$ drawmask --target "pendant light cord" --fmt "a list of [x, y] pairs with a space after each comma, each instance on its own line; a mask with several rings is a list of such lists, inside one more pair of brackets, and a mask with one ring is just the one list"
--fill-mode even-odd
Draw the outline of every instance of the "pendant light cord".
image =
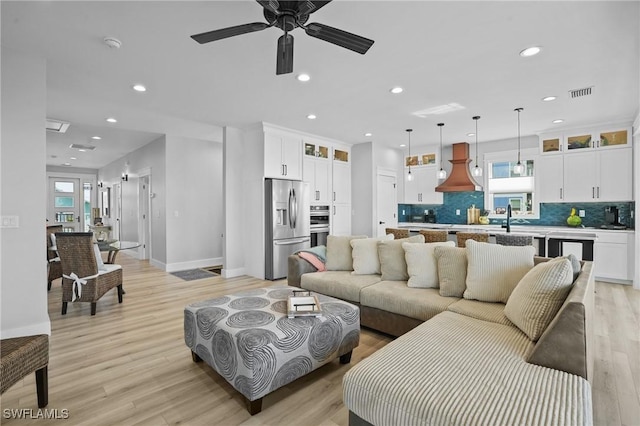
[[524, 109], [520, 107], [521, 108], [516, 108], [515, 111], [517, 111], [518, 115], [517, 116], [518, 136], [518, 164], [521, 164], [520, 142], [520, 112]]
[[478, 116], [473, 116], [475, 117], [472, 117], [475, 122], [475, 159], [476, 167], [478, 167], [478, 120], [482, 117]]
[[444, 125], [444, 123], [438, 123], [437, 125], [439, 126], [440, 132], [440, 165], [442, 171], [443, 169], [442, 164], [442, 128]]

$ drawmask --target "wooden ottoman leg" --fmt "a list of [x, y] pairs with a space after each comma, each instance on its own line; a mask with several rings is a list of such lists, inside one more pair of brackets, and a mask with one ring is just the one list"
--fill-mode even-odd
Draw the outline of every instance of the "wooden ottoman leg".
[[253, 401], [251, 401], [245, 398], [246, 400], [247, 405], [247, 409], [250, 415], [254, 415], [259, 413], [260, 411], [261, 413], [262, 403], [262, 398], [257, 399]]
[[191, 353], [193, 362], [201, 362], [202, 360], [196, 353], [192, 351]]
[[36, 378], [37, 395], [38, 403], [38, 408], [45, 408], [48, 404], [48, 366], [43, 367], [35, 372]]
[[345, 354], [340, 356], [340, 363], [342, 364], [346, 364], [350, 363], [351, 358], [352, 354], [352, 351], [349, 351], [349, 352]]

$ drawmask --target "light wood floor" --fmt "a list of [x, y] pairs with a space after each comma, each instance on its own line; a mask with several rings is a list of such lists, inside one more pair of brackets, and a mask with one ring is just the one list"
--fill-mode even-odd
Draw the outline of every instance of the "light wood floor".
[[[266, 396], [263, 402], [263, 411], [252, 417], [247, 413], [242, 397], [224, 380], [203, 363], [194, 364], [183, 339], [183, 309], [186, 304], [240, 290], [269, 286], [273, 283], [246, 277], [227, 279], [219, 277], [186, 282], [149, 265], [121, 254], [117, 261], [124, 266], [125, 288], [124, 304], [119, 305], [114, 290], [98, 302], [96, 317], [90, 317], [90, 304], [69, 304], [67, 316], [60, 316], [61, 293], [59, 280], [55, 281], [49, 296], [49, 311], [52, 328], [49, 371], [49, 409], [68, 410], [69, 420], [19, 420], [0, 418], [0, 424], [10, 424], [127, 425], [347, 425], [348, 413], [342, 402], [342, 377], [348, 369], [391, 341], [389, 337], [364, 329], [350, 365], [340, 365], [337, 360]], [[595, 326], [595, 376], [592, 382], [595, 425], [639, 425], [640, 421], [640, 293], [627, 286], [597, 282]], [[29, 375], [1, 396], [2, 409], [37, 408], [34, 375]]]

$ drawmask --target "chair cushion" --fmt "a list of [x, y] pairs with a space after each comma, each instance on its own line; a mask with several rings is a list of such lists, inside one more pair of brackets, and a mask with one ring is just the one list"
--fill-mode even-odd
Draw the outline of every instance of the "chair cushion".
[[326, 271], [302, 274], [300, 286], [301, 288], [345, 300], [359, 303], [362, 289], [380, 281], [380, 275], [354, 275], [347, 271]]
[[102, 275], [110, 273], [117, 270], [122, 269], [122, 266], [117, 264], [104, 264], [103, 267], [104, 269], [98, 271], [98, 275]]
[[457, 297], [462, 298], [463, 294], [466, 289], [467, 263], [467, 255], [466, 248], [440, 246], [434, 247], [434, 255], [436, 259], [439, 283], [440, 295], [447, 297]]
[[570, 260], [563, 258], [557, 258], [547, 262], [538, 264], [523, 277], [511, 294], [504, 310], [506, 316], [533, 341], [537, 341], [561, 307], [570, 291], [573, 281], [573, 270]]
[[352, 249], [350, 242], [352, 239], [367, 238], [367, 235], [351, 236], [339, 236], [329, 235], [327, 238], [326, 267], [328, 271], [353, 271]]
[[424, 235], [416, 235], [408, 238], [390, 241], [382, 241], [378, 243], [378, 254], [380, 259], [382, 280], [403, 281], [407, 281], [409, 277], [407, 270], [407, 266], [405, 258], [405, 253], [401, 243], [407, 242], [416, 243], [424, 243]]
[[93, 244], [94, 253], [96, 260], [98, 271], [106, 271], [105, 265], [102, 258], [99, 247], [97, 243]]
[[449, 242], [419, 243], [403, 243], [402, 246], [405, 252], [405, 258], [407, 265], [407, 272], [409, 276], [407, 284], [409, 287], [424, 288], [439, 288], [437, 263], [434, 254], [435, 247], [442, 246], [455, 247], [455, 243], [451, 241]]
[[467, 239], [466, 244], [468, 264], [466, 283], [466, 289], [463, 295], [464, 299], [474, 299], [487, 302], [499, 302], [506, 303], [511, 293], [521, 279], [534, 265], [535, 248], [531, 246], [505, 246], [494, 244], [478, 242]]
[[353, 274], [360, 275], [380, 274], [380, 263], [377, 246], [378, 241], [389, 241], [394, 239], [394, 234], [389, 234], [376, 238], [354, 239], [350, 241], [352, 247], [353, 269]]

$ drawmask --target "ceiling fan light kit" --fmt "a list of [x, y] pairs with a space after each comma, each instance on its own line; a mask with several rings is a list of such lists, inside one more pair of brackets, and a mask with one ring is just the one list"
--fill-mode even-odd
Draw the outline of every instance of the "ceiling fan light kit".
[[293, 37], [289, 32], [299, 27], [305, 30], [306, 34], [312, 37], [317, 38], [364, 55], [375, 41], [320, 23], [312, 23], [305, 25], [311, 14], [331, 1], [298, 1], [256, 0], [264, 9], [263, 14], [268, 23], [260, 22], [250, 23], [193, 35], [192, 39], [201, 44], [239, 35], [263, 30], [275, 26], [283, 30], [284, 34], [278, 39], [277, 48], [276, 75], [287, 74], [293, 72]]

